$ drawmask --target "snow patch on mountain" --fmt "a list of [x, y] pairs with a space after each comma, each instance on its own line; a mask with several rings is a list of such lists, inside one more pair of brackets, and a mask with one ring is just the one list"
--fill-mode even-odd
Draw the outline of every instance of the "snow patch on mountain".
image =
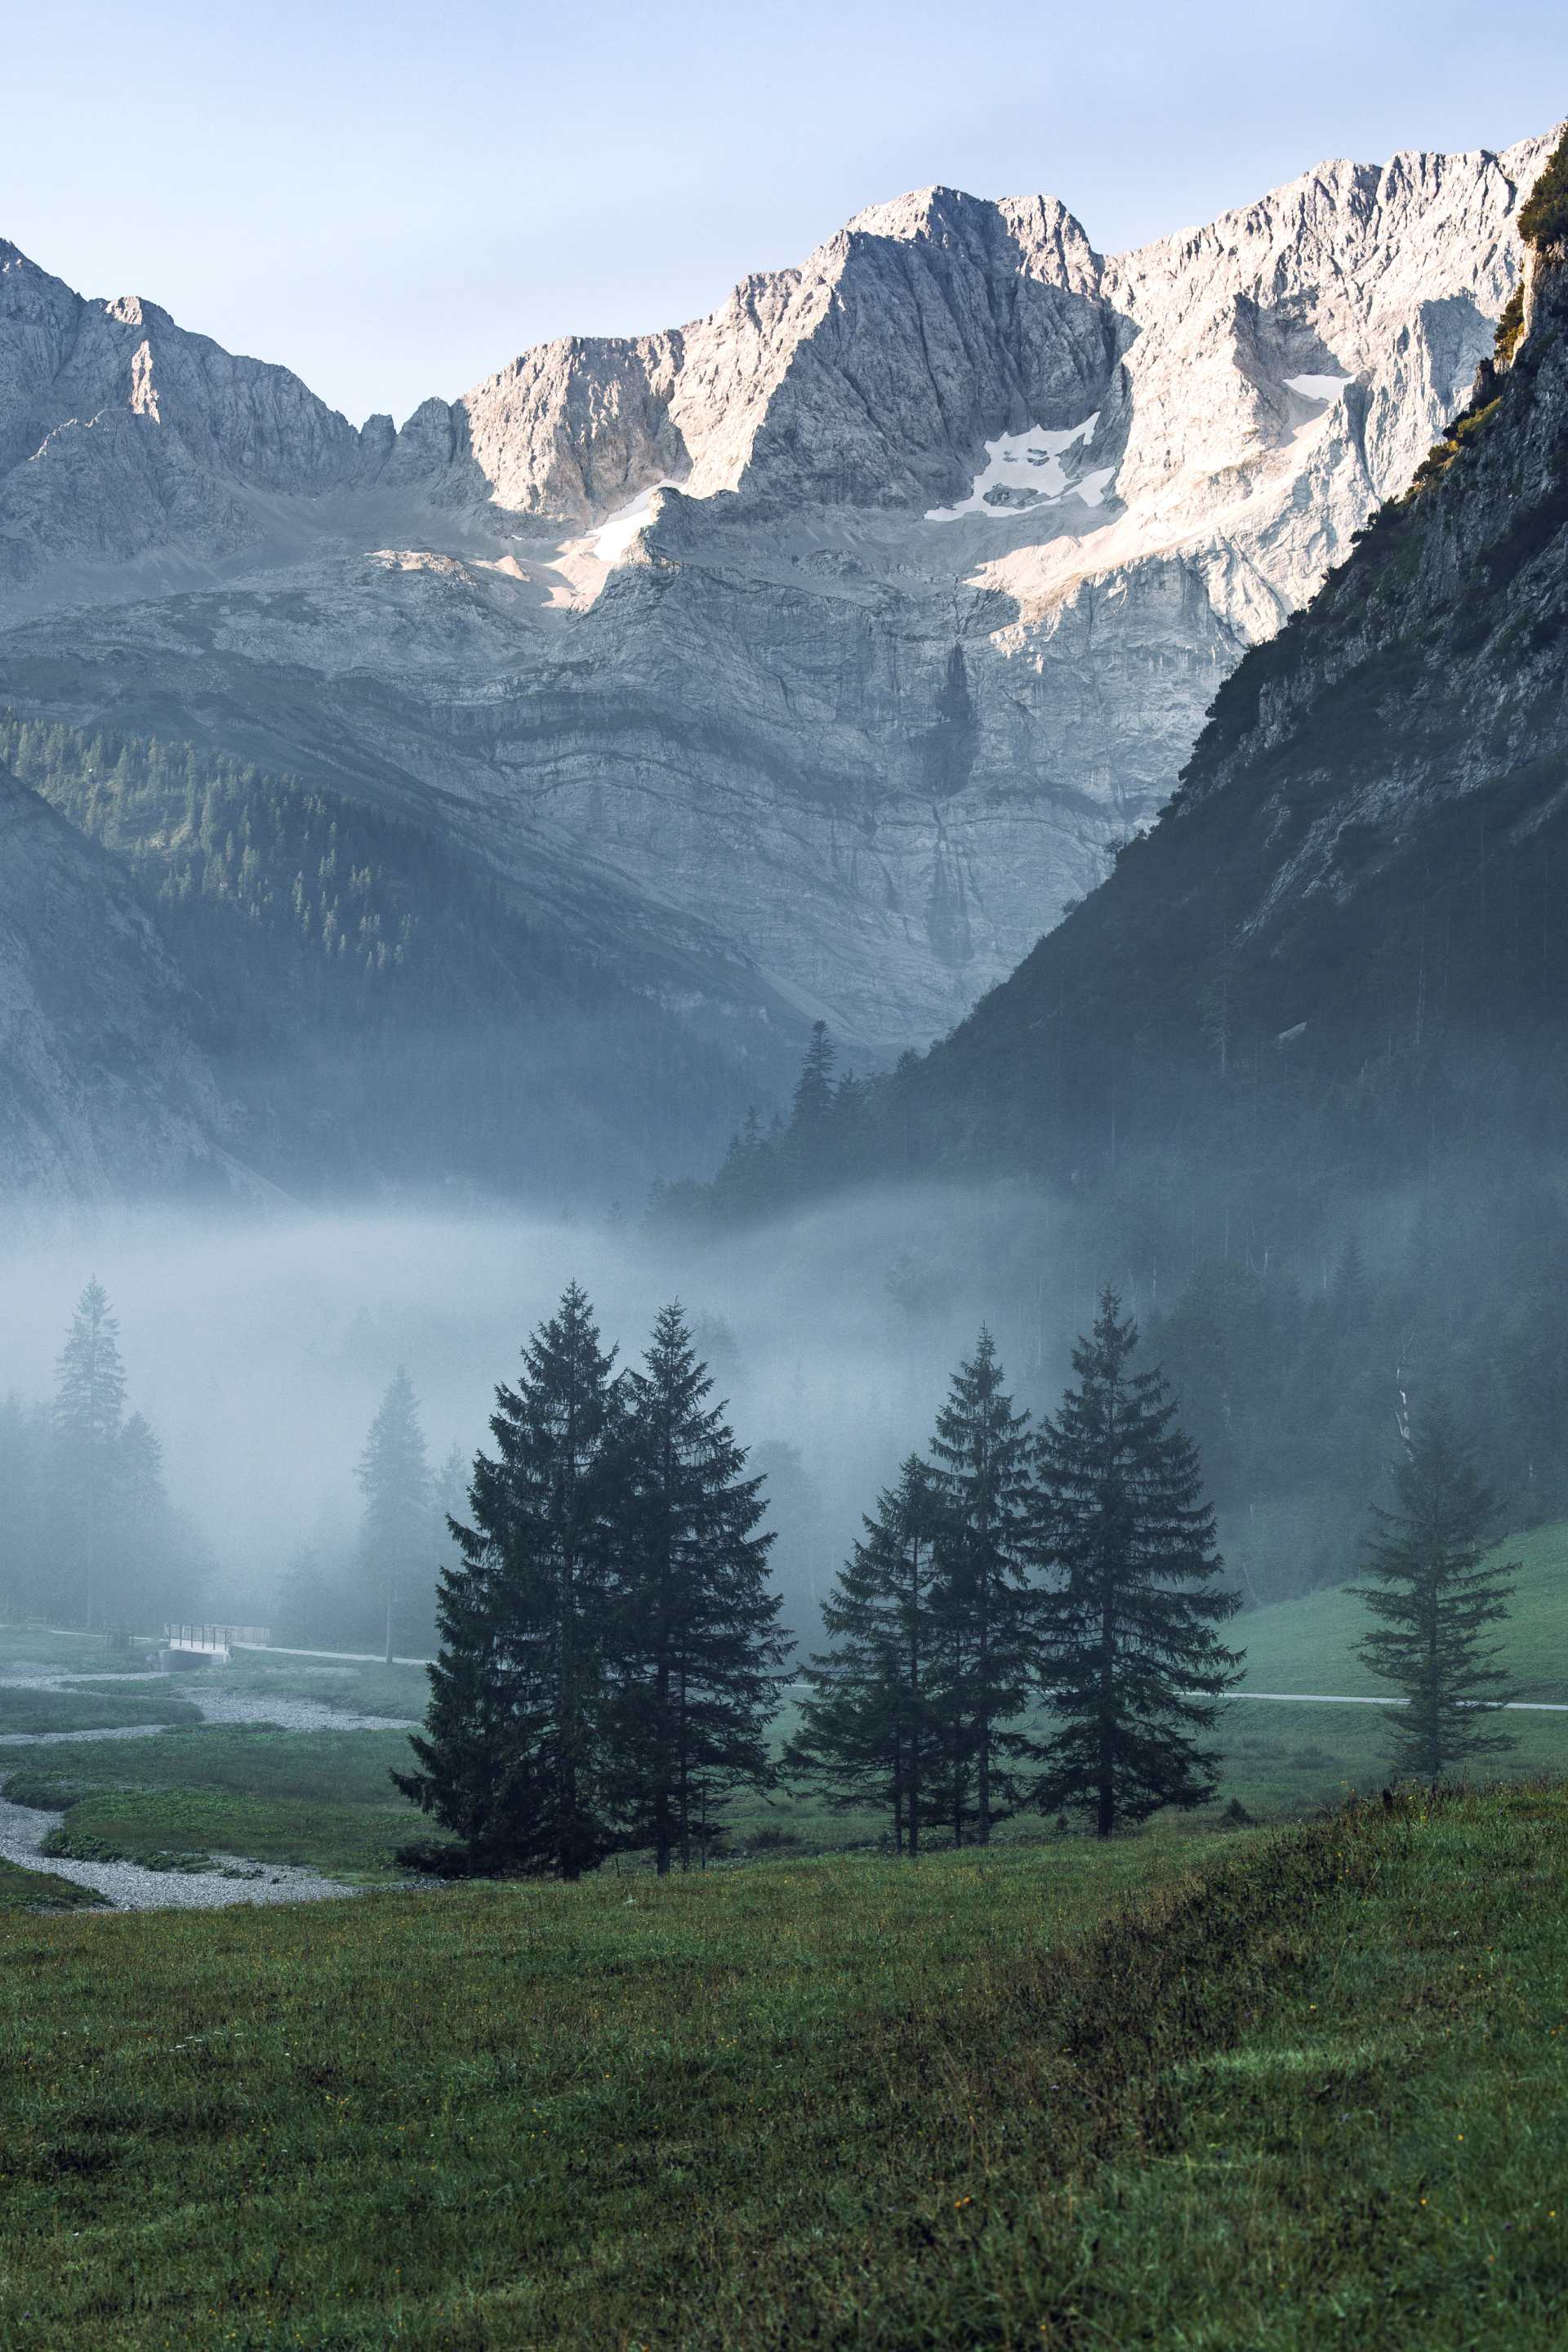
[[1352, 376], [1306, 373], [1286, 377], [1284, 381], [1286, 387], [1311, 400], [1327, 403], [1336, 399], [1348, 384], [1355, 380]]
[[[1037, 506], [1059, 502], [1070, 487], [1061, 458], [1071, 447], [1090, 446], [1099, 420], [1098, 410], [1072, 427], [1058, 430], [1036, 428], [1023, 434], [1005, 435], [985, 443], [985, 463], [975, 476], [967, 498], [953, 505], [927, 510], [927, 522], [948, 522], [971, 514], [988, 514], [996, 519]], [[1113, 467], [1095, 473], [1087, 503], [1099, 505], [1114, 473]]]
[[595, 560], [610, 569], [625, 561], [633, 543], [651, 517], [654, 499], [663, 491], [683, 487], [667, 478], [649, 486], [626, 505], [610, 514], [597, 529], [588, 535], [588, 545]]

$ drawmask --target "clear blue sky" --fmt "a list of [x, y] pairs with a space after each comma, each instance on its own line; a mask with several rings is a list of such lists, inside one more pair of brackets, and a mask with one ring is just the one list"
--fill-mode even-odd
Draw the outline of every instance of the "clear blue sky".
[[1333, 153], [1379, 161], [1400, 146], [1501, 146], [1568, 113], [1568, 6], [1518, 0], [790, 0], [786, 5], [606, 0], [578, 7], [430, 0], [168, 0], [156, 10], [64, 1], [25, 10], [14, 1], [0, 17], [0, 233], [86, 293], [142, 293], [231, 347], [289, 363], [357, 422], [374, 407], [403, 415], [430, 392], [452, 395], [533, 341], [565, 332], [633, 331], [699, 315], [745, 271], [795, 261], [864, 205], [936, 180], [990, 195], [1046, 189], [1068, 202], [1104, 251], [1209, 218]]

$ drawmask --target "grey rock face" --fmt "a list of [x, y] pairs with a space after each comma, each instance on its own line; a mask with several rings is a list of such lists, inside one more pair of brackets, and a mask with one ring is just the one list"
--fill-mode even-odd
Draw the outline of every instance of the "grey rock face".
[[1108, 260], [1051, 199], [987, 203], [937, 188], [866, 212], [795, 269], [750, 278], [704, 320], [644, 339], [559, 341], [525, 354], [462, 399], [353, 430], [284, 370], [230, 357], [142, 303], [90, 304], [0, 247], [0, 698], [26, 709], [190, 736], [442, 818], [525, 885], [581, 874], [609, 952], [635, 965], [642, 938], [679, 950], [695, 1005], [823, 1012], [855, 1050], [884, 1056], [948, 1028], [1105, 869], [1110, 847], [1164, 803], [1221, 677], [1312, 593], [1374, 504], [1401, 488], [1467, 389], [1519, 268], [1511, 219], [1556, 134], [1498, 154], [1405, 155], [1381, 168], [1332, 163], [1222, 220]]
[[232, 1117], [192, 1037], [186, 989], [112, 863], [0, 767], [0, 1164], [9, 1183], [43, 1202], [112, 1190], [153, 1192], [184, 1180], [197, 1165], [228, 1165], [224, 1148]]

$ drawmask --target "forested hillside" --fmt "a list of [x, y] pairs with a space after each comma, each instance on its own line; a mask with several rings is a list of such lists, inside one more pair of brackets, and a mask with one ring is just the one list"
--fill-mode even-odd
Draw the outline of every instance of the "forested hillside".
[[196, 1002], [202, 1045], [248, 1118], [247, 1156], [289, 1187], [446, 1180], [508, 1192], [559, 1182], [604, 1200], [709, 1150], [732, 1113], [743, 1081], [721, 1053], [608, 973], [562, 924], [551, 928], [516, 905], [500, 881], [419, 828], [223, 755], [184, 745], [0, 718], [0, 761], [127, 869]]

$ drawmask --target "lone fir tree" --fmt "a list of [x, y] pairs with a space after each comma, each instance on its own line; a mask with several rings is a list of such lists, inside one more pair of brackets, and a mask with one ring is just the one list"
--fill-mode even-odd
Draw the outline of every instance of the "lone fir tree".
[[984, 1845], [1020, 1794], [1016, 1763], [1030, 1750], [1027, 1738], [1015, 1727], [1028, 1694], [1034, 1597], [1028, 1589], [1037, 1508], [1027, 1413], [1014, 1411], [992, 1335], [983, 1328], [974, 1354], [953, 1376], [950, 1394], [937, 1420], [931, 1444], [938, 1518], [937, 1561], [951, 1825], [955, 1843], [962, 1845], [972, 1824], [974, 1842]]
[[792, 1124], [804, 1135], [819, 1129], [831, 1108], [834, 1092], [833, 1075], [837, 1053], [826, 1022], [820, 1018], [813, 1023], [797, 1077], [792, 1103]]
[[400, 1612], [407, 1612], [419, 1584], [429, 1579], [432, 1549], [432, 1486], [417, 1399], [406, 1371], [400, 1367], [386, 1391], [371, 1428], [356, 1475], [365, 1503], [360, 1553], [367, 1578], [381, 1605], [386, 1664], [393, 1664]]
[[116, 1492], [121, 1479], [125, 1378], [118, 1343], [119, 1328], [102, 1285], [93, 1276], [81, 1293], [58, 1366], [54, 1415], [65, 1516], [67, 1591], [88, 1630], [104, 1622], [108, 1563], [106, 1558]]
[[437, 1604], [440, 1645], [424, 1732], [412, 1739], [418, 1769], [393, 1777], [402, 1790], [462, 1843], [470, 1868], [577, 1876], [598, 1864], [618, 1843], [610, 1742], [618, 1631], [617, 1539], [625, 1511], [626, 1452], [624, 1407], [585, 1296], [574, 1282], [523, 1349], [523, 1376], [516, 1387], [500, 1386], [490, 1424], [497, 1453], [477, 1456], [469, 1495], [470, 1524], [451, 1524], [459, 1557], [442, 1575]]
[[1237, 1596], [1219, 1586], [1212, 1508], [1204, 1501], [1196, 1452], [1179, 1429], [1163, 1373], [1131, 1370], [1139, 1330], [1108, 1287], [1090, 1335], [1074, 1349], [1075, 1384], [1040, 1433], [1038, 1459], [1044, 1511], [1042, 1552], [1057, 1580], [1046, 1602], [1040, 1678], [1058, 1727], [1042, 1747], [1041, 1807], [1089, 1810], [1100, 1838], [1167, 1805], [1189, 1810], [1211, 1798], [1219, 1755], [1201, 1743], [1241, 1662], [1215, 1632], [1239, 1606]]
[[1395, 1475], [1396, 1510], [1376, 1512], [1376, 1533], [1367, 1546], [1364, 1566], [1376, 1583], [1353, 1589], [1379, 1622], [1359, 1643], [1359, 1654], [1374, 1674], [1404, 1691], [1405, 1703], [1388, 1713], [1393, 1769], [1435, 1784], [1455, 1765], [1511, 1748], [1515, 1741], [1496, 1727], [1494, 1709], [1505, 1698], [1509, 1678], [1487, 1630], [1506, 1619], [1517, 1563], [1491, 1563], [1485, 1557], [1495, 1505], [1446, 1403], [1438, 1400], [1417, 1418]]
[[714, 1802], [738, 1782], [763, 1788], [774, 1778], [765, 1733], [776, 1706], [776, 1677], [792, 1645], [777, 1628], [782, 1601], [768, 1590], [767, 1558], [773, 1537], [758, 1529], [764, 1512], [762, 1478], [744, 1475], [746, 1458], [719, 1405], [709, 1403], [714, 1384], [677, 1303], [658, 1317], [642, 1370], [628, 1377], [629, 1508], [619, 1570], [623, 1689], [616, 1717], [616, 1765], [635, 1840], [646, 1834], [663, 1875], [675, 1857], [688, 1869], [700, 1823], [705, 1843]]
[[943, 1636], [937, 1616], [936, 1532], [938, 1509], [930, 1466], [914, 1455], [904, 1463], [897, 1486], [884, 1492], [822, 1611], [829, 1648], [810, 1661], [799, 1727], [785, 1755], [786, 1770], [824, 1784], [826, 1803], [837, 1811], [871, 1807], [889, 1813], [896, 1850], [918, 1859], [922, 1827], [946, 1806], [942, 1768], [948, 1755], [940, 1679]]

